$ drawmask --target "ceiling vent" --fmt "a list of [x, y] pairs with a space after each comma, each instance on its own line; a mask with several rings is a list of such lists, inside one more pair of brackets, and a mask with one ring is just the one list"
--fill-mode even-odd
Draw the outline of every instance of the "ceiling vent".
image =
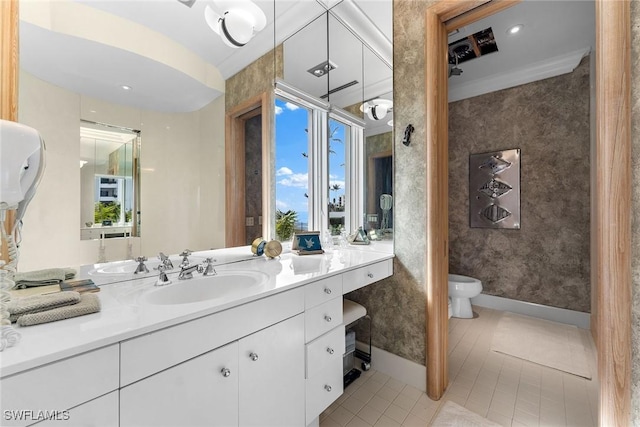
[[321, 96], [322, 99], [325, 99], [329, 97], [329, 95], [333, 94], [339, 91], [343, 90], [347, 88], [355, 85], [359, 82], [355, 80], [350, 82], [330, 90], [327, 94]]
[[474, 34], [451, 43], [448, 46], [449, 56], [448, 63], [454, 65], [460, 64], [469, 60], [477, 58], [484, 55], [498, 51], [498, 49], [491, 26], [490, 27]]

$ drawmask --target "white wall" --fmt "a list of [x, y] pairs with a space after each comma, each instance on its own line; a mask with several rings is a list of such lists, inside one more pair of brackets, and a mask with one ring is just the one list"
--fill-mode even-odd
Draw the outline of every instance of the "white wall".
[[[18, 269], [22, 271], [53, 267], [77, 266], [97, 262], [99, 241], [80, 241], [80, 179], [79, 160], [80, 142], [79, 127], [81, 119], [140, 129], [142, 138], [141, 161], [141, 238], [132, 238], [133, 256], [144, 255], [154, 258], [160, 250], [171, 255], [186, 248], [198, 250], [224, 246], [224, 97], [220, 97], [198, 112], [170, 114], [123, 107], [76, 94], [45, 82], [25, 72], [20, 73], [19, 121], [40, 130], [46, 144], [46, 167], [42, 181], [25, 215]], [[106, 239], [105, 243], [107, 260], [125, 259], [127, 249], [126, 239]]]

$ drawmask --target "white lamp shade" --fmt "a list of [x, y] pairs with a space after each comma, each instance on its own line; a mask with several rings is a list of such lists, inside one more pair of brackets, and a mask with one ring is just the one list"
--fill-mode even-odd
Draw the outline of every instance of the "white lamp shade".
[[367, 110], [367, 114], [371, 120], [381, 120], [386, 116], [388, 111], [388, 107], [385, 105], [375, 104], [368, 108]]
[[228, 10], [219, 21], [220, 30], [219, 33], [221, 36], [224, 43], [231, 47], [237, 48], [243, 46], [250, 41], [254, 34], [253, 24], [250, 16], [246, 15], [242, 10]]
[[243, 46], [251, 40], [255, 34], [264, 28], [266, 24], [266, 17], [261, 9], [251, 1], [245, 0], [236, 0], [232, 2], [218, 1], [216, 5], [226, 12], [221, 15], [208, 5], [205, 7], [205, 19], [210, 28], [221, 37], [222, 41], [228, 46], [234, 48], [238, 48]]

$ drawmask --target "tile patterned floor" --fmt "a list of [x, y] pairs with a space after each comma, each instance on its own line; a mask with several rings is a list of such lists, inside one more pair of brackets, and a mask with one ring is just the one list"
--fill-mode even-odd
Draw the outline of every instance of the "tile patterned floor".
[[364, 373], [345, 390], [344, 394], [320, 416], [320, 427], [361, 427], [428, 426], [444, 401], [451, 400], [478, 414], [504, 426], [523, 427], [585, 427], [596, 426], [598, 386], [596, 376], [595, 347], [588, 331], [580, 330], [594, 380], [588, 380], [550, 368], [490, 351], [493, 333], [502, 312], [480, 307], [473, 307], [480, 317], [472, 320], [451, 318], [449, 325], [449, 386], [441, 401], [432, 401], [421, 391], [373, 369]]

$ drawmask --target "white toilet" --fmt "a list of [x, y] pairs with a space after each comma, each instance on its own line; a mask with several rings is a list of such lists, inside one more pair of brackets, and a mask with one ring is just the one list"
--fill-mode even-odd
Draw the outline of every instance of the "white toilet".
[[473, 313], [470, 299], [480, 294], [483, 288], [480, 280], [470, 277], [460, 275], [450, 274], [448, 276], [448, 290], [451, 301], [451, 313], [452, 317], [461, 318], [473, 318]]

